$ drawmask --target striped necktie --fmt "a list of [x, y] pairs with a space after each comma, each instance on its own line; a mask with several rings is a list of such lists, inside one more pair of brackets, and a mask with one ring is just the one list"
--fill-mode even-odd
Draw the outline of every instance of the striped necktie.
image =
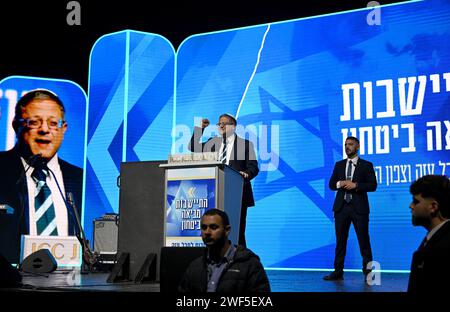
[[227, 155], [227, 141], [226, 136], [223, 136], [223, 149], [221, 154], [219, 158], [220, 161], [225, 164], [226, 163]]
[[51, 192], [46, 182], [46, 174], [43, 169], [39, 168], [35, 168], [32, 175], [36, 182], [35, 205], [35, 217], [36, 221], [37, 235], [49, 236], [58, 235], [57, 227], [56, 225], [55, 208], [52, 199]]
[[[348, 160], [348, 165], [346, 175], [346, 180], [352, 180], [352, 168], [353, 164], [351, 160]], [[352, 198], [352, 194], [348, 192], [345, 192], [344, 200], [348, 203], [350, 202]]]

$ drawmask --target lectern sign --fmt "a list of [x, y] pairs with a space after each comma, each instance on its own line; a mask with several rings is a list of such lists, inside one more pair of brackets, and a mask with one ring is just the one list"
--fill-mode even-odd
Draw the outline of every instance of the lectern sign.
[[57, 263], [58, 267], [75, 267], [81, 265], [81, 247], [78, 240], [75, 236], [40, 236], [22, 235], [22, 253], [21, 260], [38, 250], [43, 249], [49, 249]]
[[204, 246], [201, 237], [200, 223], [201, 217], [205, 211], [216, 207], [216, 180], [215, 168], [211, 167], [209, 168], [197, 168], [171, 169], [167, 170], [166, 201], [166, 240], [165, 245], [175, 247], [189, 247]]

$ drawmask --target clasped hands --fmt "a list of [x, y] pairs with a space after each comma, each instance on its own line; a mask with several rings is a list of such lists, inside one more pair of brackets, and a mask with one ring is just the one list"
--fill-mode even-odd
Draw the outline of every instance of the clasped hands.
[[356, 189], [357, 185], [356, 183], [349, 180], [343, 180], [341, 181], [340, 182], [340, 187], [346, 190], [351, 190]]

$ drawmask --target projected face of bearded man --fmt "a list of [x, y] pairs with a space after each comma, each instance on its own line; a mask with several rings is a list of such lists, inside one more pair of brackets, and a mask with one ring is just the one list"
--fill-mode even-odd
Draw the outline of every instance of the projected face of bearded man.
[[41, 154], [44, 159], [49, 160], [54, 156], [61, 146], [67, 128], [67, 124], [64, 119], [64, 108], [58, 98], [49, 92], [43, 91], [36, 91], [30, 94], [24, 96], [16, 109], [16, 116], [13, 125], [17, 135], [19, 148], [22, 155], [26, 158], [32, 155]]

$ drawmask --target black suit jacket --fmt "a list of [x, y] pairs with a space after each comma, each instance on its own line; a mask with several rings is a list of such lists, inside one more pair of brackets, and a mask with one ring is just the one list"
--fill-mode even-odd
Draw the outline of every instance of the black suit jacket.
[[[252, 190], [251, 181], [259, 172], [258, 164], [252, 142], [241, 138], [236, 135], [229, 164], [230, 167], [238, 171], [242, 171], [250, 175], [244, 181], [242, 205], [248, 207], [254, 206], [254, 199]], [[198, 127], [194, 127], [194, 133], [188, 147], [192, 152], [214, 152], [219, 151], [222, 143], [222, 137], [216, 137], [210, 138], [206, 143], [200, 143], [201, 138], [204, 129]]]
[[432, 294], [445, 292], [447, 295], [449, 288], [448, 283], [450, 280], [450, 222], [447, 222], [432, 236], [425, 246], [421, 245], [418, 250], [414, 252], [412, 260], [411, 269], [408, 286], [408, 292], [417, 295], [421, 295], [432, 292], [434, 293]]
[[[356, 212], [360, 214], [369, 214], [370, 211], [367, 193], [375, 191], [377, 187], [377, 182], [376, 177], [372, 163], [360, 158], [359, 158], [355, 168], [352, 181], [357, 183], [357, 188], [351, 191], [352, 195], [352, 199]], [[342, 188], [337, 189], [336, 185], [338, 181], [346, 180], [346, 173], [345, 171], [347, 159], [345, 159], [340, 161], [336, 162], [332, 175], [329, 181], [329, 186], [331, 190], [337, 191], [333, 207], [333, 212], [338, 212], [342, 209], [344, 202], [345, 190]]]
[[[15, 148], [5, 152], [0, 152], [0, 204], [7, 204], [15, 210], [13, 214], [0, 213], [0, 251], [10, 262], [19, 263], [20, 254], [21, 236], [29, 234], [28, 213], [28, 193], [26, 179], [23, 175], [24, 168], [19, 155]], [[59, 159], [59, 164], [63, 175], [65, 194], [72, 193], [74, 197], [74, 203], [81, 218], [82, 183], [83, 170], [63, 160]], [[78, 233], [78, 229], [75, 217], [71, 209], [68, 209], [68, 229], [69, 235], [74, 235]], [[17, 182], [22, 174], [22, 178], [18, 185]]]

